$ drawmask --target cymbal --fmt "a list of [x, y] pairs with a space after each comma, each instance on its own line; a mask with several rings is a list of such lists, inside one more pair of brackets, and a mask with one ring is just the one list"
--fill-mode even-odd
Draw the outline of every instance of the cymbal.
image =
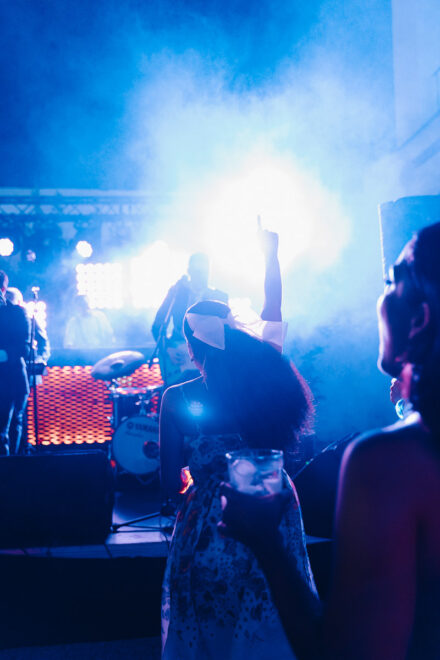
[[92, 377], [96, 379], [107, 380], [112, 380], [124, 376], [130, 375], [140, 366], [146, 362], [145, 356], [141, 353], [136, 351], [121, 351], [109, 355], [96, 363], [93, 367], [91, 373]]

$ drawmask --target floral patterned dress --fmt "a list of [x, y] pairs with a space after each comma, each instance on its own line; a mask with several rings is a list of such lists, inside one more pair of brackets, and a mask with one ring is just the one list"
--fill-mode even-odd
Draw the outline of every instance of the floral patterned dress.
[[[188, 463], [194, 483], [178, 513], [164, 579], [162, 606], [162, 628], [163, 660], [209, 659], [233, 660], [247, 658], [254, 660], [267, 660], [277, 657], [285, 660], [294, 657], [286, 638], [275, 607], [272, 602], [268, 585], [255, 557], [249, 549], [235, 540], [221, 537], [216, 529], [221, 517], [219, 483], [227, 478], [226, 452], [243, 448], [245, 444], [238, 435], [201, 435], [186, 441]], [[305, 538], [300, 509], [295, 492], [295, 504], [286, 513], [280, 527], [290, 556], [295, 559], [306, 580], [315, 589], [305, 543]], [[286, 475], [287, 487], [293, 487]]]

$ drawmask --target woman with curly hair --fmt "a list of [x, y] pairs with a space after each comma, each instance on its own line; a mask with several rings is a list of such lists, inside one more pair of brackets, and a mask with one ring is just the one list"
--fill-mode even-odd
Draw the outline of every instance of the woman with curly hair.
[[[292, 450], [311, 413], [310, 392], [298, 372], [280, 353], [282, 339], [281, 304], [281, 288], [277, 255], [277, 236], [268, 232], [264, 235], [266, 243], [266, 301], [258, 330], [238, 324], [227, 305], [216, 301], [198, 302], [185, 315], [184, 332], [192, 359], [202, 374], [200, 378], [168, 389], [163, 396], [160, 423], [161, 474], [164, 498], [174, 500], [181, 489], [180, 469], [188, 465], [194, 483], [186, 493], [178, 512], [164, 580], [162, 614], [163, 658], [183, 660], [193, 658], [241, 659], [247, 655], [254, 660], [272, 658], [274, 654], [284, 658], [293, 657], [263, 574], [253, 553], [239, 542], [223, 538], [216, 529], [221, 513], [219, 489], [227, 474], [226, 452], [254, 448]], [[285, 474], [285, 486], [292, 494], [292, 504], [283, 516], [281, 527], [288, 551], [311, 590], [315, 589], [306, 550], [300, 509], [293, 486]]]

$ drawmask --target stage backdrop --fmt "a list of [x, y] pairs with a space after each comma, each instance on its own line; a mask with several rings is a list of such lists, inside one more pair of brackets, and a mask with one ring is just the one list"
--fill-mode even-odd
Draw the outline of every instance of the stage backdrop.
[[[104, 443], [111, 440], [113, 431], [110, 420], [114, 412], [109, 390], [104, 382], [93, 379], [91, 375], [92, 365], [65, 366], [49, 366], [41, 384], [37, 385], [38, 437], [39, 444], [48, 445], [74, 445]], [[160, 386], [162, 382], [158, 363], [153, 365], [151, 371], [145, 363], [130, 376], [119, 380], [120, 387], [127, 388], [128, 396], [119, 396], [119, 402], [122, 398], [123, 414], [130, 416], [136, 414], [134, 403], [135, 396], [131, 396], [129, 388], [141, 388], [149, 386]], [[28, 437], [31, 444], [36, 445], [34, 422], [34, 402], [31, 394], [28, 405]]]

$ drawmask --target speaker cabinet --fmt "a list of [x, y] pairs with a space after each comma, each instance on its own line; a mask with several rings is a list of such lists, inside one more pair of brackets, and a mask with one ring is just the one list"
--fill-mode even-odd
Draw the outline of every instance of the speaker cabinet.
[[0, 457], [0, 547], [12, 548], [103, 543], [110, 530], [114, 500], [113, 474], [107, 457], [103, 451], [88, 452], [64, 452], [60, 454]]

